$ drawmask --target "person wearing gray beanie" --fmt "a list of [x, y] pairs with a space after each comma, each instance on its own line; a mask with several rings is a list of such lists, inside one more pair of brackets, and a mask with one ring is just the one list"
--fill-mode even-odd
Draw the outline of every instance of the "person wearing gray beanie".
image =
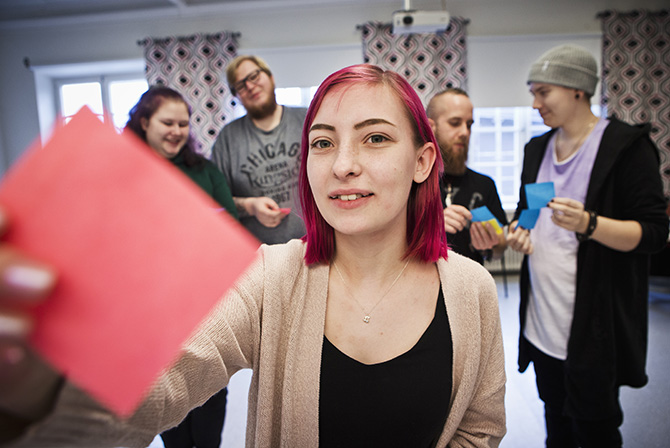
[[[649, 255], [665, 247], [668, 231], [668, 218], [660, 173], [658, 152], [650, 138], [648, 125], [632, 126], [612, 118], [598, 118], [591, 111], [590, 99], [598, 80], [596, 61], [586, 49], [572, 45], [562, 45], [549, 50], [531, 65], [528, 78], [533, 104], [551, 131], [531, 139], [525, 147], [519, 202], [507, 235], [508, 247], [524, 254], [520, 277], [520, 300], [519, 369], [522, 373], [533, 363], [539, 395], [545, 405], [546, 447], [570, 448], [621, 447], [623, 442], [619, 428], [624, 418], [619, 399], [619, 386], [643, 387], [646, 383], [648, 272]], [[536, 221], [525, 219], [529, 203], [525, 191], [536, 183], [553, 183], [553, 198], [540, 209]]]
[[589, 97], [593, 96], [598, 81], [597, 62], [590, 52], [581, 46], [567, 44], [552, 48], [537, 59], [531, 66], [527, 83], [543, 83], [552, 84], [584, 91]]

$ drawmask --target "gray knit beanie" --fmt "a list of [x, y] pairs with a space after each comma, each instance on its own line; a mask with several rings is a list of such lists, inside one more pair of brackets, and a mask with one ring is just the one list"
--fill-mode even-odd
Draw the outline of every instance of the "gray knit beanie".
[[588, 50], [579, 46], [567, 44], [555, 47], [546, 52], [536, 61], [531, 66], [527, 82], [546, 83], [581, 90], [593, 96], [598, 81], [597, 62]]

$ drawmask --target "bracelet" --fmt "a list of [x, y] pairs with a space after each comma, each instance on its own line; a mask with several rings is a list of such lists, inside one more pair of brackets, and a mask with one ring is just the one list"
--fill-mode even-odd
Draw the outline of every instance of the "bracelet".
[[589, 222], [585, 233], [580, 233], [576, 232], [577, 241], [582, 242], [586, 241], [590, 239], [597, 225], [597, 218], [598, 216], [596, 212], [591, 210], [586, 212], [590, 213], [589, 214]]

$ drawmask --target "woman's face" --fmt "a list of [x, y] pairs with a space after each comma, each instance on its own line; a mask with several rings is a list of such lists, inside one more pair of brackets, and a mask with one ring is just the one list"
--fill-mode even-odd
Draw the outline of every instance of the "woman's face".
[[170, 100], [164, 100], [152, 116], [148, 119], [141, 119], [142, 127], [146, 134], [146, 140], [149, 146], [155, 150], [159, 155], [169, 159], [175, 157], [186, 143], [189, 135], [189, 112], [186, 104], [180, 101]]
[[415, 146], [413, 129], [401, 100], [386, 86], [353, 85], [345, 88], [336, 88], [327, 94], [315, 116], [309, 131], [309, 151], [307, 161], [307, 176], [318, 208], [325, 220], [334, 228], [336, 233], [350, 235], [382, 235], [390, 230], [405, 233], [408, 197], [413, 182], [423, 182], [428, 176], [435, 161], [436, 149], [432, 143], [426, 143], [420, 149]]
[[533, 96], [533, 108], [538, 110], [543, 119], [544, 124], [552, 128], [563, 127], [564, 123], [575, 115], [575, 108], [579, 102], [575, 99], [576, 91], [575, 89], [544, 83], [530, 83], [530, 91]]

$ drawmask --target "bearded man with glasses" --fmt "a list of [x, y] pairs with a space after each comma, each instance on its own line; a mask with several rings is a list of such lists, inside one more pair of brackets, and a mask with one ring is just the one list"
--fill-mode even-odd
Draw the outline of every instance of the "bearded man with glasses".
[[212, 149], [212, 159], [227, 178], [242, 224], [263, 243], [270, 244], [284, 243], [292, 239], [302, 237], [305, 233], [299, 201], [296, 195], [300, 162], [299, 158], [302, 128], [307, 109], [277, 105], [274, 78], [267, 64], [259, 56], [241, 55], [232, 60], [226, 68], [227, 79], [232, 93], [239, 99], [246, 110], [247, 114], [225, 126], [220, 133]]

